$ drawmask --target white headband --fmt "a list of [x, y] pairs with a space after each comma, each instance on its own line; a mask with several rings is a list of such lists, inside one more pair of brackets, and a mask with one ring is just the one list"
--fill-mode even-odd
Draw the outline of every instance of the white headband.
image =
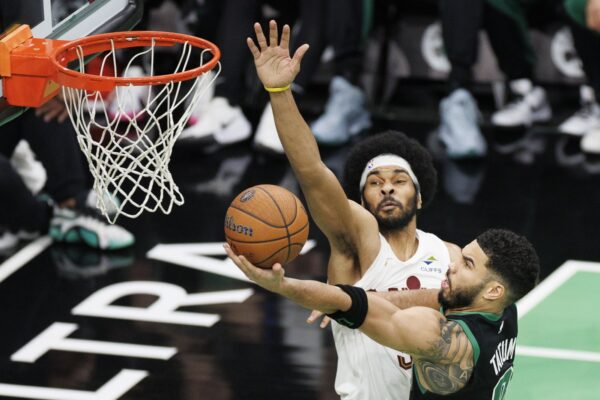
[[362, 191], [366, 183], [366, 181], [370, 173], [377, 168], [384, 166], [396, 166], [400, 168], [408, 174], [412, 180], [416, 188], [418, 194], [420, 195], [420, 188], [418, 180], [409, 163], [403, 158], [397, 155], [391, 154], [382, 154], [370, 160], [366, 165], [360, 180], [360, 191]]

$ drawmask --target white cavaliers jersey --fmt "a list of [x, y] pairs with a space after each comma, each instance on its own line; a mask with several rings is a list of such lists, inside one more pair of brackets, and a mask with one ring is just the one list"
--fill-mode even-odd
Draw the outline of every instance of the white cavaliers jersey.
[[[336, 392], [345, 400], [403, 400], [409, 398], [412, 375], [412, 362], [410, 356], [380, 345], [358, 330], [349, 329], [332, 321], [332, 329], [338, 357], [338, 365], [335, 383]], [[414, 255], [408, 260], [403, 262], [396, 257], [387, 241], [381, 236], [381, 247], [377, 257], [361, 279], [353, 284], [366, 290], [387, 291], [425, 288], [439, 289], [445, 276], [450, 260], [447, 248], [443, 241], [433, 234], [417, 230], [418, 248]]]

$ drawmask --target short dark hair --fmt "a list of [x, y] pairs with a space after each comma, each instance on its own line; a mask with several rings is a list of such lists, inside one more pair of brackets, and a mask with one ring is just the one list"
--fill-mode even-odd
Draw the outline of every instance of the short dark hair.
[[507, 299], [509, 304], [515, 302], [531, 290], [538, 283], [540, 266], [538, 256], [532, 244], [523, 236], [518, 235], [510, 231], [502, 229], [491, 229], [486, 231], [477, 237], [477, 242], [489, 259], [487, 265], [488, 268], [499, 276], [503, 283], [507, 285], [508, 295]]
[[395, 154], [405, 159], [410, 165], [419, 183], [423, 207], [427, 206], [433, 198], [436, 190], [437, 182], [437, 173], [434, 167], [431, 155], [419, 142], [400, 132], [390, 130], [369, 137], [359, 142], [351, 149], [345, 165], [344, 174], [344, 188], [348, 197], [353, 200], [360, 203], [362, 195], [359, 185], [361, 176], [366, 165], [370, 160], [382, 154]]

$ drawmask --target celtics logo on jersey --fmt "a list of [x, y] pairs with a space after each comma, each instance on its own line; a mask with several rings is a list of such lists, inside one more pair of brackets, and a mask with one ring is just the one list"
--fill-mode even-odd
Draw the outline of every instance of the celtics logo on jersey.
[[507, 391], [508, 384], [512, 378], [513, 374], [513, 366], [505, 372], [499, 380], [494, 388], [493, 394], [492, 396], [492, 400], [503, 400], [506, 394], [506, 389]]

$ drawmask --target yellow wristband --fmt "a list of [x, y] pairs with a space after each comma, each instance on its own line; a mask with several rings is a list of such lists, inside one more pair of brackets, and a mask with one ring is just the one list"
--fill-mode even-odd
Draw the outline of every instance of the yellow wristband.
[[268, 87], [264, 86], [264, 89], [268, 92], [273, 93], [286, 91], [286, 90], [290, 89], [291, 85], [290, 83], [289, 85], [282, 87]]

